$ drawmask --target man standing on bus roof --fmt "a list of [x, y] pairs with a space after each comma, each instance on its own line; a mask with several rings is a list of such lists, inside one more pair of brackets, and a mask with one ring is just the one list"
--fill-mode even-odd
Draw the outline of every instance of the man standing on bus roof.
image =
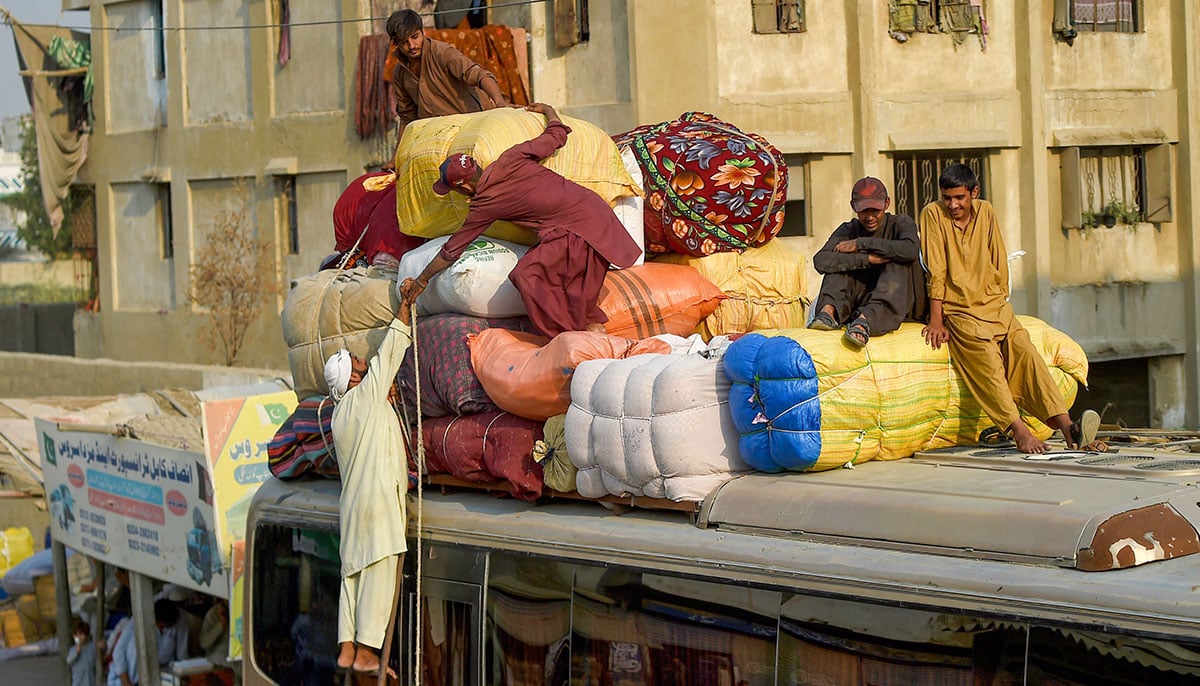
[[391, 14], [385, 24], [397, 61], [390, 77], [395, 94], [400, 136], [411, 121], [423, 118], [482, 111], [507, 104], [494, 75], [449, 44], [425, 36], [421, 16], [412, 9], [402, 9]]
[[864, 177], [856, 182], [852, 189], [850, 205], [857, 217], [840, 225], [813, 258], [814, 268], [824, 276], [816, 304], [817, 312], [808, 328], [833, 331], [846, 323], [845, 339], [855, 347], [865, 347], [871, 335], [880, 335], [896, 330], [903, 321], [922, 321], [926, 312], [925, 277], [919, 260], [920, 244], [916, 223], [909, 216], [889, 214], [890, 198], [882, 181], [873, 177]]
[[947, 343], [954, 366], [973, 396], [996, 426], [1011, 435], [1018, 449], [1029, 454], [1042, 454], [1051, 447], [1036, 437], [1020, 416], [1019, 406], [1061, 432], [1069, 449], [1092, 447], [1099, 424], [1099, 414], [1087, 409], [1078, 422], [1073, 422], [1044, 361], [1009, 305], [1007, 253], [992, 204], [980, 199], [977, 175], [967, 166], [956, 162], [946, 167], [939, 178], [941, 200], [929, 203], [920, 214], [922, 250], [928, 275], [929, 321], [922, 334], [934, 350]]
[[339, 645], [338, 668], [377, 674], [381, 663], [379, 654], [395, 604], [394, 593], [398, 580], [398, 566], [407, 547], [405, 498], [408, 485], [407, 457], [399, 421], [388, 395], [411, 340], [408, 309], [402, 308], [390, 324], [376, 354], [369, 363], [342, 349], [328, 358], [323, 372], [335, 404], [332, 417], [333, 440], [342, 485], [339, 506], [341, 576], [337, 636]]

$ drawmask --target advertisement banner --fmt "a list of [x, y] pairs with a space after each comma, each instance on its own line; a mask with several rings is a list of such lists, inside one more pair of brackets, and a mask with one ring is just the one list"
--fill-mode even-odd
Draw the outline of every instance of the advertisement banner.
[[110, 564], [222, 598], [229, 598], [228, 557], [216, 538], [213, 480], [205, 455], [145, 443], [141, 441], [99, 433], [60, 430], [56, 423], [36, 418], [35, 424], [40, 440], [46, 495], [50, 507], [52, 537], [70, 547]]
[[264, 395], [202, 402], [202, 418], [206, 454], [216, 492], [217, 528], [225, 558], [230, 561], [229, 596], [229, 658], [241, 659], [242, 596], [243, 542], [246, 536], [246, 520], [250, 503], [260, 484], [272, 476], [268, 467], [267, 447], [279, 427], [294, 412], [297, 402], [294, 392], [286, 391]]

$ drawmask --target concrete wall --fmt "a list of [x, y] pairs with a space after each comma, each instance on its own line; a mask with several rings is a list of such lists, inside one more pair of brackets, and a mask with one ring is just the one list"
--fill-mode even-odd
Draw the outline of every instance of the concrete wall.
[[70, 286], [75, 284], [75, 266], [71, 260], [59, 260], [44, 262], [29, 262], [25, 261], [13, 262], [0, 261], [0, 284], [11, 285], [32, 284]]
[[290, 374], [285, 370], [223, 367], [156, 362], [128, 362], [105, 359], [85, 359], [16, 352], [0, 352], [0, 397], [77, 396], [96, 396], [140, 393], [165, 388], [196, 390], [225, 386], [247, 385], [283, 378], [290, 380]]
[[56, 355], [74, 355], [74, 343], [73, 320], [75, 303], [53, 303], [49, 304], [25, 304], [0, 306], [0, 350], [6, 351], [40, 353]]

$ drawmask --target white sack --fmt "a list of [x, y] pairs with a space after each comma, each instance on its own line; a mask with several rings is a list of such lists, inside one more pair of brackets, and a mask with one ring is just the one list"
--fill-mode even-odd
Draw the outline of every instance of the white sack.
[[[417, 300], [419, 313], [424, 315], [451, 312], [480, 317], [509, 317], [527, 314], [521, 295], [508, 279], [509, 274], [529, 247], [483, 236], [473, 242], [455, 262], [433, 278], [427, 288]], [[400, 261], [397, 285], [407, 278], [417, 278], [450, 238], [446, 236], [431, 240], [405, 254]]]

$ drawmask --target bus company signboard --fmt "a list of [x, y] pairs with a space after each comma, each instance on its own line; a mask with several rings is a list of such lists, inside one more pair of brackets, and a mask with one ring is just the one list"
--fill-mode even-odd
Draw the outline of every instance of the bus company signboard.
[[39, 436], [46, 495], [50, 505], [52, 537], [66, 545], [105, 562], [226, 599], [229, 592], [227, 566], [223, 563], [215, 526], [213, 481], [206, 456], [101, 433], [59, 430], [57, 423], [39, 419], [34, 422]]
[[217, 597], [232, 599], [231, 547], [244, 537], [247, 506], [258, 487], [269, 475], [266, 447], [274, 433], [295, 408], [295, 393], [285, 392], [203, 402], [204, 453], [184, 451], [102, 433], [61, 430], [55, 422], [36, 419], [48, 500], [52, 516], [52, 535], [56, 540], [97, 559]]

